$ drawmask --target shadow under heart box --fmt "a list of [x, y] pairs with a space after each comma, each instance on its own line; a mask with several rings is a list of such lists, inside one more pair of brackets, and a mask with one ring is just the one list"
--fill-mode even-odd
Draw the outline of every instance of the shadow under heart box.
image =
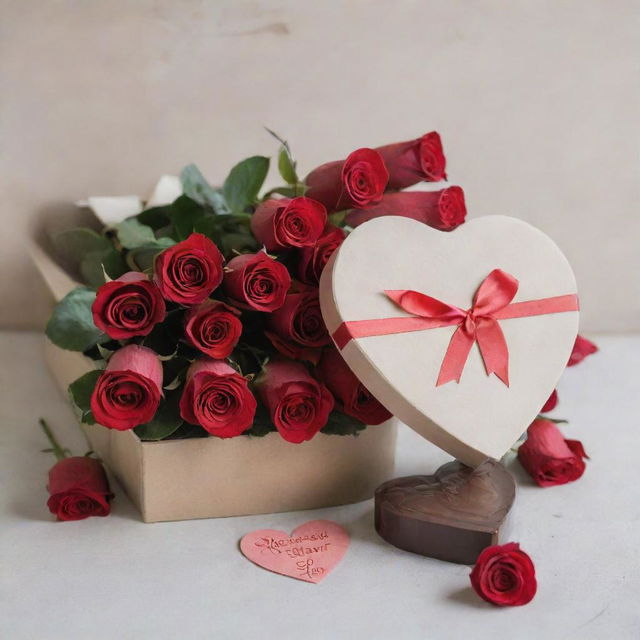
[[376, 527], [381, 536], [393, 544], [410, 551], [457, 562], [473, 563], [482, 548], [499, 542], [500, 529], [515, 498], [515, 482], [499, 461], [528, 427], [552, 392], [568, 361], [578, 331], [578, 303], [575, 278], [566, 257], [549, 237], [525, 222], [510, 217], [489, 216], [473, 220], [447, 234], [407, 218], [390, 216], [371, 220], [355, 229], [330, 259], [320, 281], [320, 300], [325, 323], [344, 359], [366, 387], [397, 418], [456, 459], [432, 475], [395, 479], [380, 486], [376, 493]]

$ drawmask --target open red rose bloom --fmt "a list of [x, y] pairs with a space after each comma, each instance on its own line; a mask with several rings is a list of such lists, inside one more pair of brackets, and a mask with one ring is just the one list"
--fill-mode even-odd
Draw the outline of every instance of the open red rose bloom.
[[535, 595], [537, 588], [534, 565], [529, 556], [522, 550], [516, 542], [488, 547], [481, 552], [470, 575], [472, 587], [480, 597], [492, 604], [499, 606], [517, 606], [524, 605], [531, 601]]

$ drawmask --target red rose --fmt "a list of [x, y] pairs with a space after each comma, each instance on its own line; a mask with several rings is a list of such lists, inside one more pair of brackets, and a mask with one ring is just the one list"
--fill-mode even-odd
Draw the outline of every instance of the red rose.
[[92, 308], [94, 324], [111, 338], [117, 340], [126, 339], [135, 336], [148, 335], [156, 324], [164, 320], [166, 313], [165, 303], [159, 290], [143, 273], [131, 271], [117, 279], [103, 284], [98, 290]]
[[154, 278], [163, 296], [167, 299], [182, 305], [187, 306], [198, 304], [208, 297], [220, 284], [223, 278], [223, 256], [213, 242], [204, 235], [197, 233], [192, 233], [187, 239], [161, 252], [156, 259], [154, 269]]
[[320, 378], [335, 397], [338, 409], [368, 425], [377, 425], [391, 418], [392, 414], [383, 407], [375, 397], [368, 391], [351, 370], [336, 348], [331, 347], [324, 350], [317, 369]]
[[297, 270], [298, 276], [300, 280], [306, 283], [314, 284], [318, 283], [323, 269], [329, 259], [333, 253], [346, 237], [346, 234], [343, 229], [328, 224], [322, 235], [314, 245], [310, 247], [304, 247], [299, 252], [299, 260]]
[[323, 232], [327, 219], [327, 213], [325, 207], [320, 203], [310, 198], [304, 197], [297, 197], [292, 199], [270, 199], [260, 204], [251, 218], [251, 230], [258, 241], [269, 251], [275, 251], [286, 248], [313, 245]]
[[237, 310], [219, 301], [208, 299], [198, 305], [189, 309], [185, 315], [185, 335], [189, 343], [210, 357], [217, 359], [223, 359], [229, 356], [235, 347], [242, 333], [242, 324]]
[[355, 207], [364, 208], [380, 201], [388, 181], [389, 175], [382, 158], [378, 152], [372, 149], [362, 148], [351, 153], [346, 160], [327, 163], [313, 170], [307, 177], [305, 181], [308, 188], [306, 196], [322, 203], [330, 211], [337, 211]]
[[499, 606], [517, 606], [524, 605], [531, 601], [535, 595], [537, 588], [534, 565], [528, 554], [521, 550], [518, 543], [507, 544], [487, 547], [481, 552], [470, 575], [471, 584], [476, 593], [487, 602]]
[[154, 417], [162, 394], [163, 369], [160, 361], [155, 352], [148, 348], [133, 344], [130, 344], [116, 351], [111, 357], [104, 372], [100, 376], [95, 386], [91, 399], [91, 409], [97, 422], [106, 427], [118, 430], [126, 430], [148, 422]]
[[180, 412], [183, 419], [192, 424], [199, 424], [212, 435], [222, 438], [228, 438], [240, 435], [252, 426], [257, 404], [255, 398], [249, 389], [247, 380], [225, 362], [221, 360], [202, 359], [195, 362], [189, 369], [185, 386], [180, 401]]
[[286, 267], [263, 252], [253, 254], [245, 254], [235, 257], [228, 263], [223, 284], [225, 292], [234, 303], [243, 308], [269, 312], [278, 309], [284, 303], [286, 294], [291, 284], [291, 279]]
[[568, 362], [566, 366], [573, 366], [579, 363], [588, 356], [598, 351], [597, 346], [582, 336], [578, 335], [576, 338], [573, 349]]
[[557, 390], [554, 389], [547, 401], [545, 403], [539, 413], [544, 413], [552, 411], [556, 407], [558, 403], [558, 397]]
[[321, 313], [317, 289], [288, 294], [282, 307], [267, 316], [267, 324], [270, 330], [264, 332], [278, 350], [285, 355], [294, 359], [306, 359], [316, 362], [320, 354], [318, 348], [330, 343], [331, 339], [329, 335]]
[[384, 146], [375, 149], [380, 153], [389, 172], [388, 190], [400, 190], [422, 181], [435, 181], [446, 180], [446, 161], [443, 151], [440, 137], [437, 132], [430, 132], [417, 139]]
[[371, 219], [383, 216], [404, 216], [426, 224], [437, 229], [446, 231], [451, 230], [463, 223], [466, 215], [466, 208], [463, 190], [459, 187], [453, 186], [440, 191], [420, 192], [408, 192], [386, 193], [378, 205], [365, 209], [355, 209], [348, 214], [346, 220], [349, 225], [355, 227]]
[[59, 461], [50, 469], [47, 488], [50, 495], [47, 504], [48, 508], [59, 520], [68, 521], [85, 519], [91, 516], [107, 516], [110, 512], [110, 501], [113, 496], [110, 490], [106, 474], [102, 465], [98, 460], [88, 457], [68, 457]]
[[334, 403], [333, 397], [326, 387], [312, 378], [304, 365], [289, 360], [274, 359], [267, 364], [264, 372], [258, 379], [256, 384], [260, 397], [280, 435], [289, 442], [298, 443], [309, 440], [326, 424]]
[[548, 420], [541, 418], [534, 421], [528, 429], [526, 441], [518, 448], [518, 459], [528, 473], [539, 486], [544, 487], [568, 483], [576, 480], [583, 475], [585, 468], [584, 458], [588, 458], [580, 441], [565, 439], [554, 423]]

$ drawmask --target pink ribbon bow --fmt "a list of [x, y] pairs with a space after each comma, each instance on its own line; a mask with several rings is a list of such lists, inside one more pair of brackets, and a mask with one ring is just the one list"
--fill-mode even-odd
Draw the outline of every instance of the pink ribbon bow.
[[472, 306], [466, 310], [443, 302], [420, 292], [408, 290], [386, 290], [386, 295], [411, 316], [405, 317], [343, 322], [332, 335], [338, 348], [342, 349], [351, 339], [408, 332], [457, 325], [444, 357], [436, 384], [440, 386], [452, 380], [459, 381], [472, 346], [477, 342], [488, 376], [493, 372], [505, 385], [509, 387], [509, 356], [507, 344], [498, 320], [579, 310], [577, 295], [571, 294], [516, 303], [511, 303], [518, 290], [518, 279], [499, 269], [494, 269], [483, 281], [475, 294]]

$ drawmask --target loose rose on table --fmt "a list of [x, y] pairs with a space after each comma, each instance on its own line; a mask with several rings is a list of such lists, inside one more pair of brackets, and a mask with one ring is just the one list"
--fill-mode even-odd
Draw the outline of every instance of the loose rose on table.
[[534, 564], [528, 554], [521, 549], [518, 543], [509, 543], [505, 544], [487, 547], [480, 554], [470, 575], [471, 585], [478, 595], [487, 602], [497, 606], [520, 606], [529, 603], [536, 594], [537, 586]]
[[49, 495], [47, 506], [52, 514], [62, 521], [82, 520], [92, 516], [108, 516], [111, 508], [110, 503], [113, 497], [104, 468], [99, 460], [89, 457], [69, 456], [67, 450], [62, 448], [45, 421], [41, 419], [40, 424], [51, 445], [50, 451], [55, 455], [58, 461], [49, 471], [47, 488]]
[[570, 357], [567, 366], [573, 366], [583, 361], [588, 356], [597, 352], [598, 350], [597, 346], [592, 342], [578, 334]]
[[518, 460], [537, 484], [542, 487], [564, 484], [577, 480], [582, 476], [585, 470], [584, 458], [588, 458], [580, 441], [565, 439], [554, 422], [540, 417], [532, 423], [527, 431], [527, 439], [518, 449]]

